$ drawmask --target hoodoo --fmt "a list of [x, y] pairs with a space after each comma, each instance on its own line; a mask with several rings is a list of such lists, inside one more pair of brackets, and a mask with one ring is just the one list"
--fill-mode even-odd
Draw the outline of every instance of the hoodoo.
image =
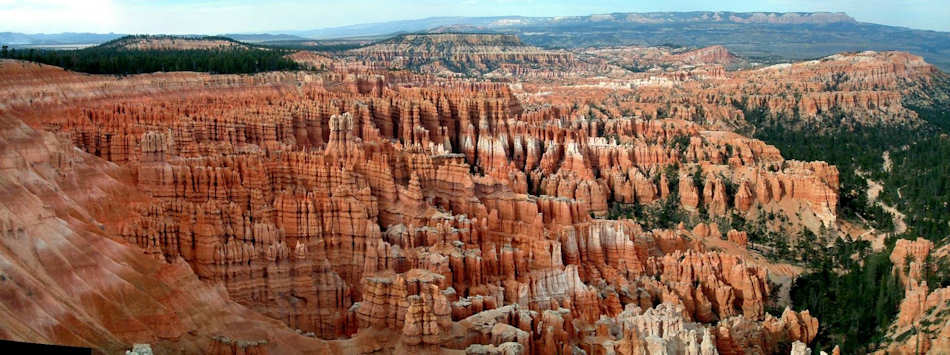
[[[71, 52], [4, 50], [0, 72], [0, 339], [91, 348], [98, 353], [142, 352], [232, 354], [338, 353], [567, 354], [674, 354], [945, 353], [949, 348], [950, 278], [943, 179], [919, 180], [910, 175], [941, 177], [948, 165], [919, 160], [947, 150], [946, 115], [950, 78], [919, 56], [904, 52], [846, 52], [806, 61], [769, 62], [735, 54], [733, 46], [637, 46], [614, 37], [609, 46], [581, 35], [556, 49], [534, 44], [551, 30], [622, 23], [646, 28], [686, 18], [612, 14], [590, 17], [496, 19], [383, 38], [363, 37], [329, 41], [285, 38], [267, 43], [201, 36], [130, 36]], [[709, 14], [683, 23], [727, 23], [733, 26], [860, 26], [844, 14]]]

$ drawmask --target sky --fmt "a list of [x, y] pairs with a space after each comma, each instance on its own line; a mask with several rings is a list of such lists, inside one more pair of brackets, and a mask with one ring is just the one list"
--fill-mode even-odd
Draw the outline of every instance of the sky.
[[950, 31], [950, 0], [748, 0], [726, 1], [691, 0], [548, 0], [461, 0], [447, 1], [425, 0], [350, 0], [325, 1], [280, 0], [268, 1], [230, 0], [0, 0], [0, 32], [51, 33], [65, 32], [198, 34], [251, 33], [314, 29], [354, 24], [423, 18], [435, 16], [566, 16], [616, 12], [683, 11], [806, 11], [844, 11], [859, 21], [931, 30]]

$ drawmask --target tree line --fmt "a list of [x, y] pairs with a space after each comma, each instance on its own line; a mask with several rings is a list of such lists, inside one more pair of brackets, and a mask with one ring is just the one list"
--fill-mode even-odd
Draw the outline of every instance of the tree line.
[[290, 51], [278, 49], [240, 48], [174, 50], [131, 50], [99, 46], [75, 50], [10, 49], [5, 46], [0, 53], [0, 57], [5, 58], [23, 60], [58, 66], [68, 70], [93, 74], [106, 74], [125, 75], [158, 72], [188, 71], [229, 74], [255, 73], [259, 72], [303, 69], [299, 64], [285, 57]]

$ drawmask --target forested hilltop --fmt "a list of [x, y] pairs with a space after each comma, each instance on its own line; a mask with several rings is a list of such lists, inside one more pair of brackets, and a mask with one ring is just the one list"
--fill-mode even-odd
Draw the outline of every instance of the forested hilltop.
[[284, 49], [253, 46], [224, 37], [209, 37], [151, 36], [144, 35], [123, 37], [93, 47], [72, 50], [19, 49], [3, 47], [0, 57], [32, 61], [61, 67], [65, 69], [92, 74], [113, 74], [124, 75], [156, 72], [189, 71], [230, 74], [285, 70], [297, 70], [302, 69], [297, 63], [283, 56], [292, 52]]

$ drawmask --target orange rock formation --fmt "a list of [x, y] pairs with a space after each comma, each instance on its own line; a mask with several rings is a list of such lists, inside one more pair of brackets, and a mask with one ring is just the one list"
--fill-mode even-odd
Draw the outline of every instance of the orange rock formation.
[[[898, 78], [928, 71], [913, 57], [896, 53], [847, 55], [820, 62], [727, 73], [719, 69], [626, 78], [626, 88], [603, 89], [617, 83], [497, 83], [367, 69], [398, 61], [399, 45], [369, 47], [356, 54], [372, 65], [352, 66], [353, 60], [298, 53], [291, 58], [325, 65], [327, 71], [244, 75], [165, 73], [118, 78], [70, 73], [57, 68], [12, 61], [0, 61], [0, 115], [7, 144], [2, 145], [4, 200], [0, 213], [7, 266], [0, 266], [5, 282], [17, 284], [0, 297], [9, 322], [0, 322], [1, 337], [95, 347], [107, 353], [144, 342], [163, 349], [225, 353], [464, 351], [477, 354], [607, 352], [769, 353], [780, 343], [811, 342], [819, 322], [807, 312], [786, 311], [778, 318], [765, 313], [765, 304], [774, 298], [768, 268], [741, 256], [705, 247], [703, 239], [723, 237], [745, 252], [747, 233], [706, 224], [662, 230], [630, 220], [602, 220], [615, 204], [650, 205], [674, 197], [690, 213], [755, 215], [764, 211], [810, 219], [813, 229], [837, 220], [838, 169], [823, 162], [788, 161], [771, 145], [717, 128], [740, 126], [744, 115], [731, 100], [777, 112], [798, 111], [803, 118], [833, 107], [892, 113], [892, 119], [914, 119], [900, 106]], [[505, 36], [486, 43], [468, 43], [455, 51], [463, 60], [481, 69], [512, 62], [572, 66], [578, 59], [567, 53], [537, 55], [491, 47]], [[821, 91], [809, 80], [840, 69], [854, 74], [834, 92]], [[779, 91], [756, 86], [765, 80], [800, 84], [801, 100], [779, 99]], [[681, 62], [729, 60], [719, 48], [676, 54]], [[612, 71], [606, 61], [575, 68]], [[902, 246], [903, 253], [918, 256], [925, 247]], [[654, 84], [681, 81], [676, 89]], [[699, 77], [710, 78], [715, 85], [699, 85]]]

